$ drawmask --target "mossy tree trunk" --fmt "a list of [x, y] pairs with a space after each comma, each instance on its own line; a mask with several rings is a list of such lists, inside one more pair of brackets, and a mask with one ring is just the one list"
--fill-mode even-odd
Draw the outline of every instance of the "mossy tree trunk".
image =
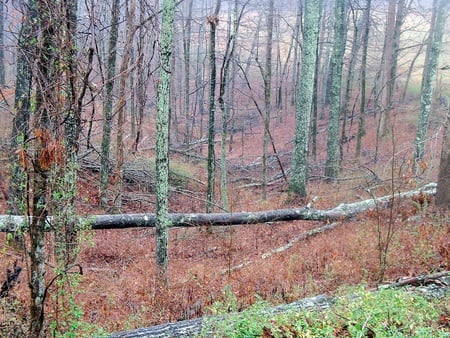
[[157, 93], [156, 150], [156, 248], [156, 260], [158, 272], [157, 278], [159, 283], [163, 285], [167, 284], [168, 252], [168, 229], [170, 222], [168, 214], [169, 158], [169, 134], [170, 112], [170, 95], [172, 59], [174, 32], [174, 24], [175, 0], [163, 0], [162, 7], [162, 21], [160, 35], [160, 65], [161, 63]]
[[306, 197], [307, 193], [308, 160], [309, 148], [312, 100], [314, 88], [316, 64], [317, 60], [317, 41], [319, 29], [321, 10], [321, 0], [312, 0], [305, 3], [305, 18], [303, 32], [303, 43], [301, 55], [301, 61], [302, 65], [299, 79], [300, 83], [297, 95], [296, 112], [296, 122], [294, 144], [294, 151], [292, 156], [291, 177], [289, 189], [291, 193], [300, 197]]
[[29, 337], [40, 337], [43, 331], [44, 319], [45, 284], [45, 222], [48, 211], [48, 191], [50, 172], [55, 158], [51, 151], [53, 132], [52, 124], [56, 122], [51, 116], [55, 116], [57, 108], [55, 92], [60, 84], [56, 79], [56, 75], [58, 48], [55, 37], [57, 29], [57, 23], [51, 12], [52, 6], [44, 2], [38, 1], [36, 9], [38, 14], [37, 20], [40, 33], [38, 39], [35, 58], [36, 62], [36, 69], [35, 76], [36, 84], [35, 103], [32, 110], [33, 144], [32, 164], [29, 168], [30, 186], [32, 193], [29, 207], [31, 219], [29, 232], [30, 238], [30, 278], [29, 282], [31, 299], [30, 310], [30, 320]]
[[449, 5], [447, 0], [435, 0], [434, 3], [433, 19], [430, 28], [429, 40], [427, 47], [425, 66], [423, 73], [422, 80], [421, 96], [419, 118], [415, 142], [415, 150], [414, 159], [415, 163], [423, 159], [425, 151], [425, 147], [432, 101], [433, 98], [434, 84], [436, 77], [438, 62], [441, 51], [442, 41], [445, 28], [445, 24]]
[[336, 0], [335, 5], [334, 41], [331, 62], [331, 77], [330, 100], [330, 106], [328, 126], [327, 147], [327, 154], [325, 168], [325, 175], [329, 181], [336, 179], [339, 173], [339, 162], [340, 158], [339, 151], [339, 121], [341, 113], [341, 93], [342, 71], [343, 58], [345, 50], [346, 36], [346, 0]]
[[17, 159], [16, 153], [20, 153], [25, 154], [25, 146], [28, 142], [31, 99], [33, 74], [32, 73], [32, 63], [34, 59], [35, 51], [37, 29], [36, 24], [37, 13], [35, 0], [29, 0], [27, 6], [23, 10], [25, 14], [19, 34], [17, 50], [16, 81], [14, 103], [14, 110], [15, 114], [12, 122], [10, 162], [9, 173], [10, 177], [8, 206], [10, 214], [20, 214], [24, 213], [26, 177], [23, 165]]

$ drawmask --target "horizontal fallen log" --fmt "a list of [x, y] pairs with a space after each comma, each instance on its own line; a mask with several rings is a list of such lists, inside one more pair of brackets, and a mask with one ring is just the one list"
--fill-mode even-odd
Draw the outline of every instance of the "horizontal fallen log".
[[[134, 337], [132, 338], [143, 337], [167, 337], [194, 337], [200, 334], [204, 328], [208, 326], [208, 322], [216, 322], [221, 320], [221, 317], [203, 317], [199, 318], [177, 322], [169, 323], [151, 327], [114, 333], [108, 336], [111, 338]], [[274, 315], [289, 311], [299, 311], [311, 309], [327, 309], [332, 303], [332, 298], [325, 295], [319, 295], [311, 298], [306, 298], [296, 302], [281, 305], [273, 307], [267, 308], [267, 315]], [[214, 332], [211, 332], [211, 336], [214, 336]]]
[[[307, 207], [274, 210], [255, 212], [217, 213], [204, 214], [200, 213], [169, 213], [170, 227], [218, 226], [267, 223], [273, 222], [301, 220], [324, 221], [329, 221], [331, 222], [350, 218], [356, 215], [375, 208], [382, 208], [391, 203], [393, 199], [399, 199], [410, 198], [419, 194], [434, 195], [436, 191], [436, 183], [431, 183], [421, 188], [416, 190], [346, 204], [342, 204], [332, 209], [324, 210], [319, 210]], [[152, 213], [144, 213], [140, 214], [129, 214], [95, 215], [82, 218], [78, 218], [80, 222], [88, 223], [93, 230], [155, 227], [156, 223], [156, 216]], [[26, 221], [30, 218], [23, 216], [18, 216], [0, 215], [0, 232], [13, 232], [19, 230], [23, 231], [26, 230]], [[48, 231], [52, 230], [52, 217], [47, 217]]]
[[[213, 332], [210, 328], [212, 323], [223, 320], [223, 317], [202, 317], [194, 319], [169, 323], [150, 327], [127, 331], [117, 332], [108, 336], [111, 338], [119, 338], [126, 337], [130, 338], [145, 337], [151, 338], [160, 337], [193, 337], [197, 336], [201, 333], [211, 336], [217, 336], [217, 332]], [[383, 288], [398, 288], [408, 286], [421, 286], [423, 287], [411, 290], [427, 297], [434, 298], [444, 297], [450, 291], [450, 271], [444, 271], [439, 273], [409, 278], [403, 282], [384, 285]], [[335, 303], [337, 299], [326, 295], [319, 295], [314, 297], [305, 298], [295, 302], [266, 308], [262, 310], [264, 314], [269, 317], [284, 313], [291, 312], [318, 310], [324, 310], [330, 307]], [[239, 313], [230, 314], [237, 322], [240, 318]], [[359, 296], [355, 295], [346, 295], [345, 297], [351, 300]], [[426, 281], [433, 281], [427, 285]], [[375, 288], [373, 292], [378, 291]]]

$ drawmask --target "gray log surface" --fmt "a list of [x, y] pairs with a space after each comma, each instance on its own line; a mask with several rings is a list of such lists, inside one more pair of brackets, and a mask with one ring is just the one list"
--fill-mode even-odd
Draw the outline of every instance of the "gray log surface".
[[[203, 213], [173, 213], [169, 214], [170, 221], [172, 227], [217, 226], [252, 224], [285, 221], [301, 220], [324, 221], [333, 221], [347, 219], [366, 211], [376, 208], [383, 208], [392, 203], [393, 196], [396, 199], [410, 198], [421, 193], [428, 195], [434, 195], [436, 192], [436, 183], [430, 183], [416, 190], [375, 198], [373, 198], [357, 202], [342, 204], [334, 208], [326, 210], [319, 210], [308, 207], [283, 209], [255, 212], [217, 213], [201, 214]], [[142, 213], [138, 214], [128, 214], [96, 215], [79, 218], [79, 221], [88, 223], [92, 230], [136, 228], [143, 227], [154, 227], [156, 222], [155, 214], [151, 213]], [[30, 221], [28, 217], [22, 216], [0, 215], [0, 232], [13, 232], [19, 230], [26, 230], [26, 225], [25, 221]], [[51, 216], [47, 218], [48, 230], [51, 230], [52, 218]]]
[[[111, 338], [122, 338], [126, 337], [131, 338], [148, 338], [163, 337], [167, 338], [184, 337], [193, 337], [197, 336], [201, 333], [215, 336], [215, 332], [201, 332], [208, 329], [208, 323], [222, 320], [223, 317], [202, 317], [200, 318], [170, 323], [139, 329], [114, 333], [108, 336]], [[398, 282], [381, 286], [379, 289], [404, 287], [425, 297], [436, 298], [442, 298], [450, 292], [450, 271], [444, 271], [438, 273], [415, 277], [409, 277]], [[318, 295], [318, 296], [307, 298], [291, 303], [268, 308], [263, 310], [264, 314], [271, 316], [289, 311], [318, 310], [322, 310], [331, 307], [336, 299], [326, 295]], [[239, 313], [229, 315], [239, 321]], [[349, 299], [354, 299], [355, 295], [348, 295]]]

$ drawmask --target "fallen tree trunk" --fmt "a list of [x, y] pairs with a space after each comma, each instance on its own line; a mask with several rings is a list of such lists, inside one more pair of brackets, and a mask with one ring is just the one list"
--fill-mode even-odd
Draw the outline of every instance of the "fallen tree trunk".
[[[156, 326], [127, 331], [117, 332], [108, 336], [111, 338], [120, 338], [125, 337], [132, 338], [145, 337], [149, 338], [162, 337], [192, 337], [197, 336], [202, 333], [208, 336], [216, 336], [218, 332], [214, 332], [210, 324], [224, 319], [224, 317], [201, 317], [194, 319], [169, 323]], [[435, 298], [440, 298], [445, 296], [450, 291], [450, 271], [444, 271], [439, 273], [409, 278], [401, 282], [384, 285], [382, 289], [412, 286], [417, 288], [410, 290], [426, 297]], [[337, 299], [326, 295], [320, 295], [303, 299], [292, 303], [266, 308], [262, 310], [265, 316], [269, 317], [288, 312], [295, 312], [313, 310], [323, 310], [333, 306]], [[241, 318], [239, 313], [229, 315], [237, 321]], [[355, 299], [356, 295], [347, 295], [348, 299]], [[378, 288], [371, 291], [376, 292]]]
[[[218, 213], [203, 214], [199, 213], [173, 213], [169, 215], [171, 227], [215, 226], [237, 225], [299, 220], [328, 221], [335, 221], [350, 218], [371, 209], [385, 207], [393, 202], [393, 198], [397, 199], [410, 198], [416, 195], [422, 194], [427, 195], [434, 195], [436, 191], [436, 183], [431, 183], [417, 190], [376, 198], [366, 200], [347, 204], [342, 204], [332, 209], [324, 210], [318, 210], [307, 207], [254, 212]], [[154, 227], [156, 221], [155, 214], [128, 214], [106, 215], [97, 215], [81, 218], [80, 221], [87, 222], [93, 230], [110, 229], [118, 229], [148, 227]], [[22, 231], [26, 229], [26, 222], [29, 218], [22, 216], [18, 216], [0, 215], [0, 231], [7, 231], [11, 232], [21, 229]], [[47, 230], [51, 230], [52, 218], [48, 217], [47, 222], [49, 225]]]

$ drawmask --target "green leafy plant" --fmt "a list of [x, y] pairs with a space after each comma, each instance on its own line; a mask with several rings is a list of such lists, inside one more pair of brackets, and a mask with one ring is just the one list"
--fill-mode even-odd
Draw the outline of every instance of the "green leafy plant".
[[[220, 311], [212, 312], [217, 316], [212, 319], [207, 320], [200, 337], [214, 336], [227, 337], [332, 337], [340, 336], [365, 337], [448, 337], [449, 332], [447, 328], [439, 324], [440, 318], [446, 311], [445, 305], [450, 299], [428, 299], [408, 291], [396, 289], [385, 289], [375, 292], [368, 291], [362, 286], [355, 289], [346, 289], [340, 292], [347, 294], [337, 298], [333, 306], [325, 310], [317, 310], [289, 311], [282, 314], [271, 314], [266, 302], [260, 301], [248, 309], [240, 313], [224, 313], [220, 315]], [[227, 305], [221, 303], [219, 309], [228, 309]]]

